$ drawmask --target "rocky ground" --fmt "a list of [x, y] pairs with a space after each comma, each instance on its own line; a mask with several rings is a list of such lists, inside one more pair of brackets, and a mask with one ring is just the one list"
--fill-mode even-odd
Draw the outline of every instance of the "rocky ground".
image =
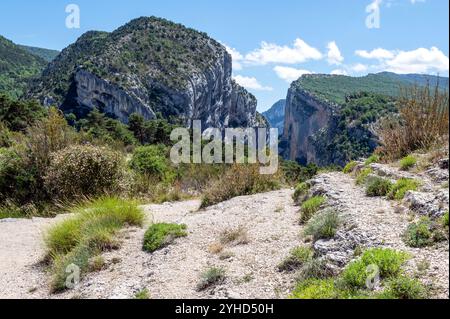
[[[277, 266], [288, 254], [293, 247], [308, 244], [308, 238], [302, 238], [298, 210], [292, 199], [292, 190], [287, 189], [273, 192], [235, 198], [204, 210], [199, 210], [199, 200], [143, 206], [147, 219], [144, 228], [130, 228], [120, 232], [121, 249], [103, 254], [106, 265], [101, 271], [87, 275], [75, 289], [56, 295], [50, 295], [48, 287], [49, 275], [39, 262], [45, 254], [42, 237], [46, 229], [66, 216], [60, 216], [55, 219], [0, 220], [0, 298], [133, 298], [136, 293], [146, 289], [151, 298], [286, 298], [294, 286], [295, 274], [278, 272]], [[308, 182], [311, 186], [310, 195], [324, 195], [327, 199], [326, 206], [337, 210], [345, 222], [333, 239], [314, 242], [314, 249], [319, 256], [327, 259], [337, 272], [355, 257], [355, 250], [376, 246], [390, 247], [409, 252], [412, 257], [406, 267], [408, 272], [432, 288], [432, 296], [438, 298], [449, 298], [449, 251], [448, 240], [430, 247], [417, 249], [408, 247], [403, 242], [402, 235], [409, 223], [418, 216], [426, 214], [436, 218], [448, 209], [448, 160], [425, 170], [406, 172], [400, 171], [395, 165], [371, 164], [375, 174], [395, 180], [402, 177], [416, 178], [422, 180], [422, 187], [416, 192], [409, 192], [403, 202], [393, 201], [383, 197], [367, 197], [363, 188], [355, 184], [355, 175], [335, 172], [321, 174]], [[186, 223], [189, 233], [187, 237], [178, 239], [171, 245], [152, 254], [142, 251], [142, 242], [145, 230], [153, 222]], [[218, 286], [200, 292], [196, 289], [200, 274], [211, 267], [222, 267], [226, 272], [226, 280]], [[211, 249], [212, 244], [218, 243], [221, 232], [240, 227], [247, 233], [247, 243], [236, 245], [224, 245], [222, 251], [214, 253]], [[355, 170], [362, 169], [362, 162]]]

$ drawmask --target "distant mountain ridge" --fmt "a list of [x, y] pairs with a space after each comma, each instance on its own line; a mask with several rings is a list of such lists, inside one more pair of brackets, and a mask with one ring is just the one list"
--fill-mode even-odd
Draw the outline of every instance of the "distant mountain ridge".
[[24, 94], [28, 86], [29, 81], [35, 77], [37, 77], [47, 64], [45, 60], [40, 57], [30, 53], [25, 49], [0, 35], [0, 92], [8, 95], [12, 97], [17, 98]]
[[56, 57], [60, 52], [60, 51], [42, 48], [29, 46], [24, 45], [20, 45], [18, 46], [32, 54], [41, 58], [48, 62], [50, 62], [56, 58]]
[[278, 129], [280, 134], [283, 134], [285, 115], [285, 110], [286, 100], [282, 99], [277, 102], [267, 111], [261, 114], [269, 121], [271, 127], [273, 128], [277, 128]]

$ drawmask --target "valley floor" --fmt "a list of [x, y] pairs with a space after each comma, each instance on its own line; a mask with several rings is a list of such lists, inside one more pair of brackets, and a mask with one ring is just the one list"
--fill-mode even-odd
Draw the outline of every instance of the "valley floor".
[[[133, 298], [136, 293], [146, 289], [151, 298], [287, 298], [295, 283], [295, 274], [278, 272], [277, 265], [287, 256], [292, 248], [305, 244], [302, 238], [298, 210], [292, 199], [293, 190], [284, 189], [279, 191], [235, 198], [204, 210], [198, 210], [200, 201], [192, 201], [143, 206], [147, 217], [145, 227], [154, 222], [168, 222], [188, 225], [188, 236], [176, 240], [174, 244], [152, 254], [142, 251], [142, 241], [146, 227], [126, 229], [120, 233], [121, 249], [103, 254], [106, 264], [103, 270], [88, 274], [75, 289], [56, 295], [50, 295], [48, 287], [49, 276], [39, 262], [44, 257], [43, 234], [47, 228], [66, 216], [60, 216], [55, 219], [9, 220], [0, 221], [0, 298]], [[339, 231], [334, 239], [314, 243], [314, 249], [338, 262], [346, 262], [353, 256], [355, 245], [389, 247], [410, 252], [412, 257], [407, 266], [407, 271], [424, 282], [433, 286], [433, 297], [448, 298], [449, 274], [449, 261], [448, 240], [432, 247], [417, 249], [406, 247], [401, 236], [411, 220], [407, 210], [398, 209], [399, 203], [379, 197], [367, 197], [363, 189], [355, 184], [353, 177], [337, 172], [320, 174], [312, 181], [313, 191], [327, 197], [328, 205], [337, 210], [345, 219], [345, 227]], [[248, 232], [248, 244], [223, 246], [223, 252], [214, 254], [210, 250], [210, 246], [218, 242], [222, 231], [243, 226]], [[200, 274], [210, 267], [224, 267], [227, 278], [222, 284], [202, 292], [196, 290]], [[429, 266], [417, 271], [425, 262]]]

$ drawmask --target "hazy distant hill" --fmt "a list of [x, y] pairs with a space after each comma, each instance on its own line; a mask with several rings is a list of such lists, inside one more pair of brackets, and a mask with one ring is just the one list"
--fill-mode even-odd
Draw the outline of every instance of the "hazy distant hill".
[[60, 52], [56, 50], [47, 49], [22, 45], [18, 45], [20, 47], [28, 52], [41, 58], [48, 62], [50, 62], [56, 58], [56, 57]]
[[284, 125], [285, 109], [286, 101], [287, 100], [283, 99], [277, 102], [267, 111], [262, 114], [268, 121], [269, 122], [271, 127], [274, 128], [278, 128], [280, 134], [284, 133], [283, 132]]

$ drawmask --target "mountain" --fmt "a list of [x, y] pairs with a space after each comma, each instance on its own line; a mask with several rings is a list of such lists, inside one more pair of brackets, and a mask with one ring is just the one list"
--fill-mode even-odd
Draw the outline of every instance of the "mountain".
[[32, 54], [41, 58], [47, 62], [50, 62], [56, 58], [56, 57], [60, 52], [56, 50], [47, 49], [22, 45], [19, 45], [19, 47]]
[[21, 96], [25, 91], [29, 81], [33, 78], [39, 75], [39, 74], [46, 66], [47, 62], [43, 59], [30, 53], [6, 38], [0, 36], [0, 93], [5, 93], [15, 98]]
[[286, 104], [285, 125], [280, 145], [280, 150], [283, 157], [303, 164], [314, 163], [324, 166], [333, 164], [343, 165], [350, 160], [370, 155], [378, 145], [378, 138], [373, 128], [379, 118], [390, 113], [396, 112], [395, 99], [401, 92], [401, 88], [416, 85], [423, 86], [428, 83], [432, 85], [439, 82], [440, 88], [448, 91], [448, 78], [439, 78], [435, 76], [421, 75], [400, 75], [392, 73], [385, 72], [376, 74], [370, 74], [364, 77], [354, 77], [334, 75], [305, 75], [293, 83], [288, 92]]
[[277, 102], [267, 111], [261, 114], [269, 121], [271, 127], [274, 128], [278, 128], [280, 134], [282, 134], [284, 126], [286, 100], [282, 99]]
[[131, 113], [139, 113], [146, 119], [154, 119], [159, 115], [165, 118], [175, 117], [184, 120], [187, 125], [191, 119], [200, 119], [204, 127], [249, 126], [261, 125], [260, 117], [256, 113], [257, 99], [231, 79], [232, 59], [223, 46], [203, 33], [166, 20], [154, 17], [142, 17], [132, 21], [111, 33], [94, 31], [85, 33], [76, 42], [65, 49], [45, 69], [41, 78], [33, 84], [28, 97], [37, 98], [45, 105], [58, 104], [65, 113], [72, 113], [79, 117], [83, 117], [95, 107], [101, 111], [126, 123]]

